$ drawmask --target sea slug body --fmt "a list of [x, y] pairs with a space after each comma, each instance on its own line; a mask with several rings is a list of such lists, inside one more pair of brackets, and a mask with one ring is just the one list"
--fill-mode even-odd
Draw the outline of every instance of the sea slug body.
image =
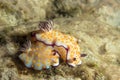
[[59, 54], [62, 59], [69, 65], [75, 67], [78, 65], [80, 65], [82, 63], [81, 59], [80, 48], [79, 46], [76, 38], [70, 35], [62, 33], [59, 31], [53, 30], [53, 22], [49, 21], [48, 22], [44, 22], [40, 23], [40, 27], [39, 25], [41, 31], [44, 31], [41, 33], [40, 31], [36, 32], [35, 36], [36, 40], [37, 40], [46, 44], [46, 45], [54, 47], [55, 50], [58, 51]]
[[19, 56], [19, 57], [24, 63], [26, 67], [31, 68], [31, 67], [35, 69], [35, 70], [48, 69], [52, 66], [58, 66], [59, 64], [59, 55], [51, 46], [47, 46], [44, 44], [40, 42], [36, 42], [32, 43], [31, 42], [27, 43], [30, 44], [25, 50], [23, 47], [24, 50], [22, 54], [20, 55]]
[[48, 69], [52, 66], [58, 66], [60, 64], [59, 61], [60, 58], [69, 65], [73, 67], [75, 67], [81, 64], [82, 63], [81, 59], [80, 48], [77, 42], [77, 39], [74, 37], [70, 35], [62, 33], [59, 31], [53, 30], [53, 22], [51, 21], [44, 21], [46, 22], [42, 21], [44, 22], [40, 22], [39, 27], [40, 29], [38, 31], [34, 31], [31, 33], [31, 37], [28, 43], [26, 43], [25, 48], [22, 48], [22, 52], [23, 51], [19, 56], [19, 57], [24, 63], [26, 67], [30, 68], [34, 68], [35, 70]]

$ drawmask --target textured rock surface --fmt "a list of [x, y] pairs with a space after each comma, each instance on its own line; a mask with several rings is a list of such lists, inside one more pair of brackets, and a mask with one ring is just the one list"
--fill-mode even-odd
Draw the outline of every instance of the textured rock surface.
[[8, 0], [4, 1], [5, 0], [0, 0], [0, 18], [1, 16], [0, 21], [1, 21], [0, 25], [4, 24], [8, 24], [12, 26], [15, 25], [25, 22], [31, 22], [38, 21], [42, 20], [46, 18], [46, 11], [49, 6], [50, 2], [49, 0], [32, 0], [34, 1], [26, 0], [21, 0], [23, 1], [19, 0], [10, 0], [12, 1]]
[[[119, 7], [120, 1], [118, 0], [101, 0], [85, 0], [87, 1], [81, 0], [76, 0], [76, 2], [73, 0], [32, 0], [34, 1], [26, 0], [0, 0], [0, 80], [55, 80], [119, 80], [120, 78], [120, 18], [120, 5]], [[37, 29], [38, 21], [42, 20], [46, 20], [48, 18], [52, 18], [55, 23], [54, 29], [56, 29], [63, 32], [74, 36], [78, 39], [80, 47], [82, 52], [87, 54], [87, 56], [83, 58], [82, 59], [83, 63], [82, 65], [75, 68], [72, 68], [62, 62], [60, 66], [56, 67], [58, 68], [53, 68], [49, 70], [36, 71], [31, 69], [26, 68], [21, 61], [17, 57], [19, 53], [18, 54], [19, 49], [22, 45], [26, 41], [28, 33]]]

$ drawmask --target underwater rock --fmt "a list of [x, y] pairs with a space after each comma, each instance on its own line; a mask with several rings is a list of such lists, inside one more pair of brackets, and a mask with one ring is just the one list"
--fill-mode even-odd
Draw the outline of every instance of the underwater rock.
[[120, 15], [120, 4], [119, 6], [120, 2], [119, 0], [103, 0], [105, 1], [101, 1], [98, 6], [95, 6], [97, 7], [93, 9], [93, 13], [95, 13], [94, 16], [96, 16], [97, 19], [108, 24], [113, 26], [116, 27], [120, 28], [120, 18], [119, 20], [120, 16], [119, 13]]
[[22, 0], [13, 0], [11, 1], [7, 0], [5, 1], [1, 0], [0, 3], [0, 21], [3, 23], [0, 23], [0, 25], [14, 26], [25, 22], [36, 22], [42, 20], [46, 18], [46, 9], [50, 4], [49, 5], [50, 1], [48, 0], [44, 0], [46, 1], [42, 0], [33, 0], [35, 1], [24, 0], [20, 1]]
[[[39, 0], [41, 1], [36, 0], [32, 1], [26, 0], [0, 0], [0, 54], [0, 80], [7, 80], [11, 79], [24, 80], [45, 80], [62, 79], [67, 80], [71, 79], [72, 80], [76, 79], [81, 80], [119, 80], [120, 78], [120, 30], [115, 28], [117, 27], [115, 26], [119, 27], [119, 11], [119, 7], [120, 1], [118, 0], [85, 0], [76, 0], [79, 2], [77, 3], [72, 0], [50, 0]], [[52, 68], [48, 70], [36, 71], [35, 70], [26, 68], [23, 64], [19, 59], [18, 56], [19, 52], [17, 53], [16, 53], [21, 46], [27, 39], [26, 38], [26, 34], [27, 36], [29, 32], [35, 31], [38, 23], [37, 21], [35, 26], [33, 23], [38, 20], [39, 21], [48, 18], [52, 18], [55, 23], [54, 29], [55, 29], [66, 34], [72, 35], [78, 39], [78, 43], [81, 48], [81, 52], [85, 53], [88, 55], [86, 57], [82, 58], [82, 62], [83, 61], [81, 65], [75, 68], [70, 67], [63, 62], [63, 64], [61, 60], [61, 65], [56, 68]], [[79, 3], [81, 2], [82, 4]], [[76, 7], [79, 6], [81, 7]], [[16, 25], [18, 26], [13, 26]], [[11, 27], [13, 28], [8, 28]]]

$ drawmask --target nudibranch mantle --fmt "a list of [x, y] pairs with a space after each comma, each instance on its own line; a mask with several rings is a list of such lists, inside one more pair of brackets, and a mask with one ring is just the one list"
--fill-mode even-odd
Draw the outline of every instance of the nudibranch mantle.
[[82, 63], [81, 59], [80, 48], [79, 46], [76, 38], [70, 35], [62, 33], [59, 31], [53, 30], [53, 23], [54, 22], [50, 21], [45, 22], [47, 21], [44, 22], [40, 22], [39, 26], [40, 30], [32, 32], [31, 37], [28, 43], [26, 43], [25, 48], [20, 49], [22, 50], [22, 54], [19, 55], [19, 57], [24, 63], [26, 67], [30, 68], [34, 68], [36, 70], [47, 69], [51, 67], [52, 66], [58, 66], [59, 64], [59, 60], [60, 58], [69, 65], [73, 67], [77, 67], [76, 66], [81, 64]]
[[[68, 64], [75, 67], [77, 65], [81, 64], [80, 55], [80, 49], [77, 42], [77, 39], [69, 35], [64, 34], [60, 32], [54, 30], [52, 31], [42, 33], [38, 33], [35, 35], [37, 40], [43, 42], [48, 45], [51, 45], [51, 47], [54, 43], [54, 49], [58, 51], [61, 57], [65, 62], [66, 60]], [[74, 61], [74, 60], [78, 60], [79, 61]], [[61, 48], [61, 49], [58, 48], [62, 47]], [[64, 50], [65, 48], [65, 52]], [[74, 62], [76, 63], [73, 63]]]
[[[47, 45], [54, 47], [55, 50], [58, 51], [59, 54], [62, 59], [69, 65], [74, 67], [81, 64], [82, 63], [81, 58], [80, 52], [80, 48], [79, 46], [76, 38], [67, 34], [62, 33], [59, 31], [54, 30], [52, 29], [53, 25], [54, 24], [50, 21], [48, 22], [44, 22], [40, 23], [40, 27], [41, 31], [43, 31], [42, 33], [38, 31], [35, 35], [35, 38], [39, 41], [45, 43]], [[43, 28], [44, 26], [44, 30]]]

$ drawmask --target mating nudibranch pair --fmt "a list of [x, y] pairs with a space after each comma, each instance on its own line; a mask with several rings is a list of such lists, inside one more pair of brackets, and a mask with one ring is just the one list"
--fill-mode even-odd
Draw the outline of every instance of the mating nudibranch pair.
[[48, 68], [47, 69], [51, 67], [52, 66], [58, 66], [59, 64], [59, 60], [60, 58], [69, 65], [75, 67], [78, 65], [80, 65], [82, 63], [81, 60], [80, 48], [78, 44], [77, 39], [72, 36], [65, 34], [62, 33], [58, 31], [54, 30], [53, 29], [53, 22], [51, 21], [48, 21], [44, 22], [40, 22], [39, 26], [40, 30], [32, 32], [31, 38], [29, 42], [25, 45], [26, 47], [27, 48], [23, 48], [23, 53], [19, 55], [19, 58], [24, 62], [25, 66], [30, 68], [31, 67], [32, 67], [37, 70], [40, 70], [44, 68], [44, 69]]

